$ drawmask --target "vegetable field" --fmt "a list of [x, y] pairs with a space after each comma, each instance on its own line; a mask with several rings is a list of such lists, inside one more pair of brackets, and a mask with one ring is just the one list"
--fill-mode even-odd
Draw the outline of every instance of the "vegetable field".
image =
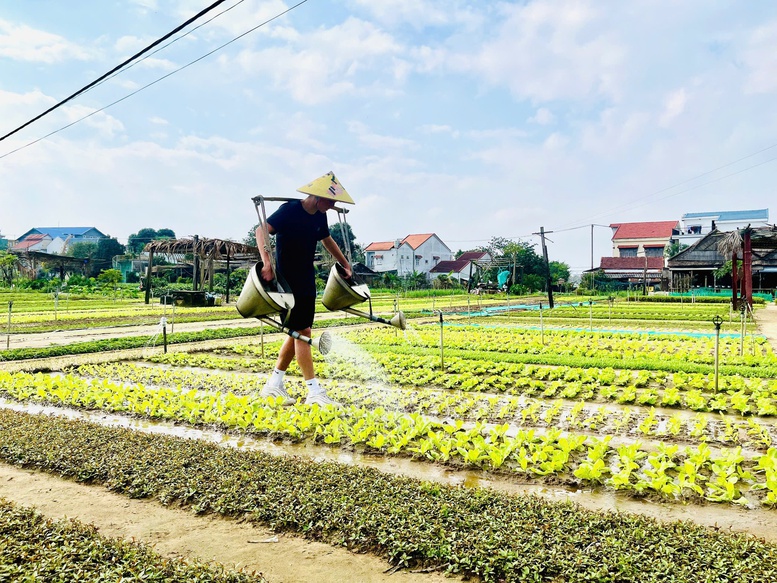
[[[412, 300], [415, 314], [406, 332], [375, 326], [329, 326], [334, 342], [331, 353], [315, 356], [318, 377], [341, 408], [304, 406], [304, 385], [294, 364], [287, 373], [287, 389], [299, 402], [291, 408], [256, 396], [274, 362], [280, 338], [235, 335], [231, 342], [200, 350], [147, 350], [143, 358], [96, 363], [62, 367], [50, 360], [45, 371], [0, 372], [0, 395], [9, 402], [113, 413], [153, 422], [168, 422], [300, 447], [307, 457], [281, 461], [265, 454], [226, 451], [169, 437], [140, 437], [133, 431], [4, 411], [0, 423], [2, 460], [108, 486], [133, 496], [190, 506], [196, 512], [249, 518], [277, 529], [383, 556], [397, 568], [443, 570], [491, 581], [771, 581], [777, 578], [776, 543], [684, 523], [660, 523], [647, 517], [585, 511], [575, 505], [387, 475], [382, 472], [313, 461], [319, 451], [348, 453], [471, 472], [492, 480], [640, 499], [662, 506], [717, 506], [774, 522], [777, 511], [777, 354], [751, 321], [743, 325], [725, 304], [612, 302], [543, 310], [541, 326], [537, 326], [538, 310], [511, 311], [485, 317], [449, 313], [443, 321], [426, 315], [445, 306], [446, 298]], [[305, 497], [277, 502], [285, 481], [311, 493]], [[90, 311], [108, 319], [129, 313], [100, 305]], [[729, 324], [717, 338], [711, 320], [717, 315]], [[150, 452], [159, 449], [166, 463], [151, 461]], [[202, 472], [220, 478], [206, 486]], [[375, 301], [389, 311], [392, 297]], [[52, 454], [61, 446], [69, 453]]]

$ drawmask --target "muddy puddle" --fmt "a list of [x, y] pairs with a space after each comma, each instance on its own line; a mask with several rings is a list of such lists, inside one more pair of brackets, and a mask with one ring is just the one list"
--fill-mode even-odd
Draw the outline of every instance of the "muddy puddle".
[[31, 404], [24, 404], [0, 399], [0, 407], [33, 414], [55, 415], [72, 419], [85, 420], [113, 427], [122, 427], [143, 432], [203, 440], [238, 449], [259, 451], [274, 455], [292, 455], [319, 461], [332, 461], [350, 465], [368, 466], [387, 473], [452, 485], [489, 488], [516, 495], [535, 495], [551, 500], [575, 502], [584, 508], [595, 511], [611, 511], [639, 514], [663, 521], [684, 520], [725, 531], [745, 532], [777, 543], [777, 511], [765, 509], [745, 509], [726, 505], [670, 503], [634, 498], [608, 491], [568, 488], [534, 484], [517, 483], [501, 476], [493, 476], [483, 472], [460, 470], [408, 459], [367, 455], [311, 444], [285, 444], [244, 436], [174, 424], [169, 422], [138, 419], [126, 416]]

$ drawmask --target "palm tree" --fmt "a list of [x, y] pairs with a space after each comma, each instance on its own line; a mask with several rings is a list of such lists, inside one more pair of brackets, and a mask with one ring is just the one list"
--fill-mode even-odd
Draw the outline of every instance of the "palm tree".
[[732, 261], [732, 307], [737, 308], [737, 276], [738, 272], [737, 263], [737, 256], [743, 251], [743, 239], [738, 229], [725, 234], [719, 242], [717, 248], [719, 252], [725, 258], [730, 257]]

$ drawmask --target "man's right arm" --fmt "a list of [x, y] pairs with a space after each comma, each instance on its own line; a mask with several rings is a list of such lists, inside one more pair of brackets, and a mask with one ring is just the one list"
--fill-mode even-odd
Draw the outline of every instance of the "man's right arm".
[[256, 227], [255, 235], [261, 258], [263, 265], [261, 274], [263, 279], [268, 282], [273, 280], [274, 276], [270, 254], [270, 249], [268, 248], [269, 234], [275, 234], [275, 229], [268, 223], [262, 223]]

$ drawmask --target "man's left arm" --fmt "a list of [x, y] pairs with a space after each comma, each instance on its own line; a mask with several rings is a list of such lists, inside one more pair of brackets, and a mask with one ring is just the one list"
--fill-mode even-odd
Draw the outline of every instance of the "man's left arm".
[[351, 266], [340, 249], [335, 240], [334, 240], [331, 235], [321, 240], [324, 247], [335, 259], [339, 263], [344, 267], [346, 274], [346, 278], [351, 278], [352, 274]]

